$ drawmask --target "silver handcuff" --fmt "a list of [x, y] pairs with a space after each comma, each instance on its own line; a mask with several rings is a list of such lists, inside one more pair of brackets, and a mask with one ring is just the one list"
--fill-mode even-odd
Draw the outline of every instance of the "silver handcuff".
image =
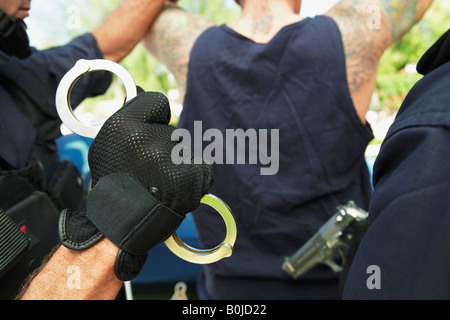
[[[78, 135], [94, 139], [103, 125], [88, 125], [78, 120], [73, 111], [70, 101], [70, 97], [73, 89], [78, 81], [83, 77], [92, 72], [99, 71], [108, 71], [117, 75], [121, 80], [124, 85], [126, 92], [126, 102], [137, 96], [137, 90], [134, 80], [127, 70], [117, 63], [107, 60], [98, 59], [94, 60], [80, 60], [68, 71], [59, 84], [56, 94], [56, 105], [57, 111], [63, 123], [73, 132]], [[235, 221], [230, 209], [222, 200], [211, 194], [207, 194], [201, 199], [201, 203], [210, 206], [219, 213], [225, 222], [226, 230], [226, 236], [222, 243], [211, 249], [196, 249], [184, 243], [175, 232], [165, 241], [166, 246], [176, 255], [182, 259], [192, 263], [201, 264], [207, 264], [216, 262], [224, 258], [231, 256], [237, 235], [237, 229]]]

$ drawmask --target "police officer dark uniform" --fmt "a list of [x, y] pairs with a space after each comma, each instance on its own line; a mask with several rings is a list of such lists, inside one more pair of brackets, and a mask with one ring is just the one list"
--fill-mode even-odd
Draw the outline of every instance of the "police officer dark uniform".
[[[62, 208], [79, 209], [82, 205], [85, 193], [81, 178], [75, 166], [69, 162], [59, 160], [55, 141], [60, 135], [60, 122], [54, 103], [57, 85], [66, 72], [80, 59], [95, 59], [104, 58], [93, 35], [88, 33], [76, 38], [66, 45], [41, 51], [29, 47], [28, 39], [23, 20], [10, 18], [4, 11], [0, 10], [0, 299], [13, 299], [27, 275], [38, 267], [42, 260], [59, 241], [57, 231], [59, 215]], [[96, 72], [80, 81], [71, 96], [73, 106], [78, 105], [84, 98], [101, 94], [106, 90], [111, 81], [110, 73]]]
[[369, 228], [362, 241], [349, 272], [343, 295], [344, 299], [373, 300], [450, 300], [450, 258], [448, 246], [450, 239], [449, 191], [450, 187], [450, 150], [449, 146], [450, 132], [449, 92], [450, 80], [450, 29], [424, 54], [418, 64], [417, 72], [425, 76], [413, 86], [401, 106], [395, 120], [387, 133], [374, 167], [374, 192], [369, 211]]

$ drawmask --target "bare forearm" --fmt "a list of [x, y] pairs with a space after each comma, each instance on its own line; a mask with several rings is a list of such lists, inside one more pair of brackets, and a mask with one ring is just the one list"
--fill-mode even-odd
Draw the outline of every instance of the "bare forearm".
[[379, 1], [389, 17], [391, 29], [391, 39], [394, 43], [401, 38], [410, 28], [420, 20], [431, 5], [434, 0], [379, 0]]
[[103, 54], [105, 59], [112, 60], [118, 62], [128, 55], [141, 40], [147, 32], [155, 18], [161, 10], [164, 4], [164, 0], [125, 0], [116, 10], [112, 12], [108, 18], [95, 30], [92, 33], [97, 40], [99, 48]]
[[98, 243], [88, 249], [81, 251], [76, 251], [68, 249], [62, 246], [58, 248], [51, 258], [31, 281], [27, 287], [25, 292], [19, 294], [18, 299], [27, 300], [107, 300], [114, 299], [122, 286], [123, 282], [117, 279], [114, 272], [114, 266], [118, 248], [107, 239], [103, 239]]

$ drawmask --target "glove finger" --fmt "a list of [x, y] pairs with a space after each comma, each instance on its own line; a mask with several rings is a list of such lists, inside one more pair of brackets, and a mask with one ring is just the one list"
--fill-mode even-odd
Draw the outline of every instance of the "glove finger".
[[213, 169], [211, 165], [207, 164], [203, 164], [202, 166], [203, 174], [203, 195], [207, 194], [209, 189], [213, 184], [214, 180]]
[[105, 125], [108, 125], [108, 122], [114, 122], [115, 120], [122, 119], [132, 122], [154, 123], [169, 124], [171, 117], [170, 105], [166, 96], [159, 92], [144, 92], [137, 95], [136, 97], [129, 101], [106, 122]]
[[200, 204], [201, 198], [207, 193], [213, 182], [213, 174], [212, 167], [206, 163], [200, 164], [183, 164], [169, 166], [164, 182], [160, 185], [155, 185], [161, 193], [161, 201], [167, 206], [177, 213], [185, 215], [197, 208]]
[[137, 91], [137, 95], [144, 93], [145, 91], [142, 87], [138, 86], [136, 86]]

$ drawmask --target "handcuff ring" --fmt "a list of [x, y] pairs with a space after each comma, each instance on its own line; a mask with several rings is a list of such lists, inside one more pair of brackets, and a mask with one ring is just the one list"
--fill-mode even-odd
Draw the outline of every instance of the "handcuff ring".
[[201, 203], [210, 206], [218, 212], [224, 220], [226, 228], [226, 236], [222, 243], [211, 249], [197, 249], [193, 248], [181, 241], [181, 240], [175, 232], [169, 239], [165, 241], [166, 246], [176, 255], [189, 262], [199, 264], [207, 264], [216, 262], [224, 258], [231, 256], [237, 235], [237, 229], [235, 221], [230, 209], [222, 200], [211, 194], [207, 194], [201, 199]]
[[56, 94], [56, 109], [63, 123], [73, 132], [81, 136], [94, 139], [98, 133], [102, 125], [87, 125], [78, 120], [74, 114], [70, 100], [71, 93], [77, 82], [83, 77], [89, 73], [96, 71], [109, 71], [117, 75], [122, 81], [125, 87], [126, 93], [126, 102], [137, 96], [137, 89], [134, 80], [127, 70], [120, 65], [112, 61], [102, 59], [88, 60], [81, 59], [77, 61], [73, 68], [68, 71], [59, 84]]

